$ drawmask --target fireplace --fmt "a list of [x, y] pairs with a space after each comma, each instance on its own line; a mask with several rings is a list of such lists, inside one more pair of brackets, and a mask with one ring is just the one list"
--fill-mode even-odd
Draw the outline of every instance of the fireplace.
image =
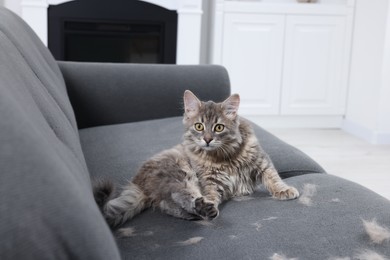
[[172, 64], [176, 63], [177, 22], [178, 18], [176, 12], [150, 3], [140, 1], [118, 0], [79, 0], [57, 5], [50, 5], [48, 9], [48, 46], [57, 60], [74, 61], [109, 62], [132, 63], [159, 63]]
[[[129, 0], [126, 2], [147, 2], [163, 8], [167, 10], [176, 12], [177, 16], [177, 32], [176, 55], [176, 64], [199, 64], [200, 59], [201, 19], [203, 11], [202, 10], [202, 0]], [[32, 28], [40, 38], [44, 44], [48, 46], [48, 9], [58, 5], [65, 4], [71, 2], [76, 2], [87, 1], [85, 0], [21, 0], [21, 13], [22, 17]], [[118, 1], [114, 0], [105, 0], [110, 3], [108, 10], [115, 8], [114, 4]], [[88, 0], [94, 4], [91, 8], [95, 10], [95, 6], [100, 6], [100, 0], [93, 1]], [[122, 12], [130, 12], [130, 10], [121, 7]]]

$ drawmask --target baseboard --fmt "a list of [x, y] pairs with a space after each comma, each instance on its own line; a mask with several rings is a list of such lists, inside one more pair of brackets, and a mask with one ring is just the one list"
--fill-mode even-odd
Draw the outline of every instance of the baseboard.
[[342, 116], [286, 116], [282, 115], [278, 116], [272, 116], [250, 115], [245, 115], [245, 114], [241, 115], [248, 119], [252, 121], [262, 127], [267, 128], [328, 128], [341, 128], [343, 120]]
[[390, 132], [384, 132], [376, 131], [360, 125], [347, 119], [344, 119], [341, 127], [343, 130], [360, 138], [363, 139], [372, 144], [390, 144]]

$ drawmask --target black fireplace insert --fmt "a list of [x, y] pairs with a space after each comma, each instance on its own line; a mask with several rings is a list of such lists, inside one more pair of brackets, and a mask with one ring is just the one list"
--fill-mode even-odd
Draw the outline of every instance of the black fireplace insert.
[[136, 0], [76, 0], [58, 5], [50, 5], [48, 12], [48, 46], [57, 60], [74, 61], [101, 62], [136, 63], [155, 63], [176, 64], [177, 23], [177, 13], [152, 4]]

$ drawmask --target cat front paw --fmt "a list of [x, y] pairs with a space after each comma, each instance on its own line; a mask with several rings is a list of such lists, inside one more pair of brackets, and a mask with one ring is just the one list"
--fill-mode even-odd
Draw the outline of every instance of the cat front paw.
[[215, 205], [213, 204], [215, 203], [208, 202], [202, 197], [200, 197], [195, 200], [195, 210], [199, 216], [200, 216], [206, 219], [210, 219], [210, 220], [215, 218], [219, 215], [219, 211]]
[[290, 200], [295, 199], [299, 197], [299, 193], [297, 189], [291, 186], [287, 186], [287, 187], [281, 190], [274, 193], [273, 196], [275, 198], [281, 200]]

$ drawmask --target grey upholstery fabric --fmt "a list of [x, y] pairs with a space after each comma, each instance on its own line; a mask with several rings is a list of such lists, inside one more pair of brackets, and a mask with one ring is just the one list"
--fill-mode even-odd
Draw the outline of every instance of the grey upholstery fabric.
[[[60, 70], [51, 54], [32, 30], [20, 18], [4, 8], [0, 8], [0, 26], [1, 36], [8, 38], [2, 40], [13, 45], [12, 48], [18, 53], [17, 57], [14, 56], [10, 56], [15, 59], [8, 60], [10, 63], [22, 60], [30, 71], [30, 74], [35, 74], [36, 78], [45, 89], [45, 91], [51, 96], [52, 102], [51, 106], [58, 106], [73, 128], [76, 129], [76, 124], [72, 108], [68, 99], [64, 82]], [[7, 65], [6, 60], [2, 60], [3, 66]], [[6, 52], [9, 50], [5, 48], [1, 51]], [[46, 109], [45, 108], [42, 104], [42, 109]], [[13, 53], [8, 54], [12, 55]]]
[[192, 89], [201, 99], [221, 101], [230, 95], [230, 85], [227, 71], [222, 67], [218, 66], [164, 65], [120, 64], [76, 63], [69, 62], [59, 62], [60, 67], [65, 79], [71, 101], [75, 111], [79, 128], [83, 128], [100, 125], [114, 124], [169, 117], [182, 115], [182, 97], [185, 89]]
[[89, 175], [81, 148], [75, 119], [58, 66], [48, 51], [21, 19], [4, 8], [0, 8], [0, 217], [0, 259], [118, 259], [119, 255], [114, 240], [95, 203], [92, 194]]
[[[165, 149], [167, 149], [181, 142], [184, 129], [182, 125], [182, 117], [175, 117], [166, 119], [152, 120], [135, 123], [122, 124], [89, 128], [80, 130], [80, 136], [82, 145], [88, 166], [93, 178], [99, 178], [99, 176], [109, 176], [116, 179], [122, 183], [134, 175], [141, 164], [153, 155]], [[255, 130], [259, 140], [264, 148], [270, 156], [279, 172], [282, 177], [287, 177], [309, 173], [324, 173], [324, 170], [316, 163], [300, 151], [293, 147], [286, 144], [259, 127], [254, 125]]]
[[[327, 259], [333, 257], [352, 257], [363, 249], [371, 249], [384, 255], [390, 255], [390, 248], [387, 243], [378, 246], [371, 243], [363, 227], [362, 219], [370, 220], [375, 218], [384, 226], [390, 226], [390, 205], [389, 201], [358, 185], [331, 175], [313, 173], [323, 171], [320, 167], [304, 155], [256, 126], [256, 133], [278, 169], [283, 173], [290, 174], [312, 173], [284, 179], [301, 191], [303, 201], [279, 201], [272, 199], [266, 190], [261, 186], [257, 192], [242, 201], [229, 201], [222, 204], [219, 218], [210, 223], [194, 222], [177, 219], [149, 209], [137, 216], [115, 232], [117, 240], [123, 259], [268, 259], [276, 252], [292, 258], [305, 259]], [[127, 182], [136, 172], [141, 163], [152, 155], [179, 142], [182, 132], [181, 117], [127, 124], [122, 124], [84, 129], [79, 132], [87, 163], [93, 178], [109, 178], [117, 181], [118, 186]], [[311, 185], [315, 191], [310, 189], [305, 191], [305, 185]], [[290, 168], [293, 172], [283, 171]]]
[[[358, 185], [331, 175], [319, 174], [309, 174], [286, 179], [287, 184], [295, 185], [301, 192], [305, 184], [312, 184], [317, 186], [317, 193], [311, 197], [312, 205], [307, 207], [298, 200], [288, 201], [277, 201], [271, 198], [264, 189], [260, 189], [247, 200], [241, 201], [229, 201], [222, 205], [219, 217], [209, 224], [179, 220], [156, 211], [148, 210], [127, 223], [123, 228], [131, 228], [130, 236], [120, 236], [126, 232], [116, 231], [118, 243], [123, 259], [268, 259], [276, 253], [284, 255], [290, 259], [331, 259], [335, 257], [354, 259], [370, 259], [368, 258], [353, 258], [362, 250], [372, 250], [385, 256], [390, 256], [390, 248], [388, 242], [378, 245], [371, 243], [363, 227], [362, 219], [375, 219], [384, 226], [390, 227], [390, 208], [389, 201]], [[189, 243], [191, 238], [195, 238], [193, 244]]]
[[270, 157], [279, 173], [282, 178], [286, 178], [305, 174], [318, 173], [325, 173], [325, 171], [319, 164], [314, 161], [301, 151], [287, 144], [273, 135], [261, 128], [257, 124], [252, 124], [258, 139], [262, 146]]

